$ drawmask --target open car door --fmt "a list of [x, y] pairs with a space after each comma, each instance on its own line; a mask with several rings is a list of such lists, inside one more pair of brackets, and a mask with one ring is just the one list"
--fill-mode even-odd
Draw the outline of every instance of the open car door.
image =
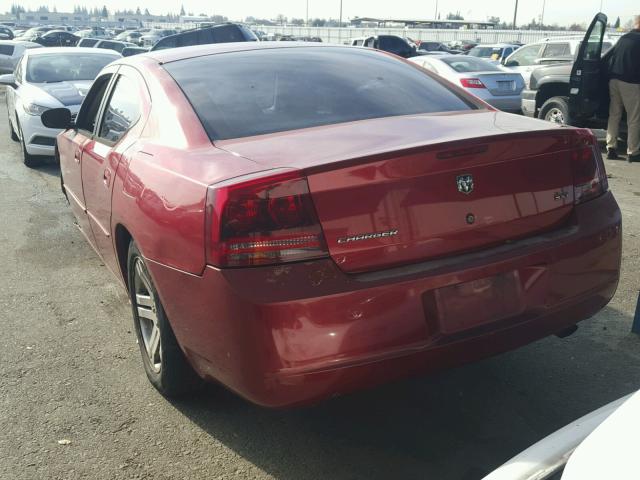
[[594, 18], [581, 43], [572, 70], [570, 80], [570, 92], [569, 105], [572, 118], [579, 122], [591, 118], [598, 110], [601, 102], [606, 95], [602, 88], [605, 79], [606, 71], [601, 59], [603, 47], [603, 41], [607, 26], [607, 16], [599, 12]]

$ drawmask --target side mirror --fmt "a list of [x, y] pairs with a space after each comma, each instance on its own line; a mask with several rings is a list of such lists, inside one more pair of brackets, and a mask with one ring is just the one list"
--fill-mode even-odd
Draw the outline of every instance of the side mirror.
[[60, 129], [65, 130], [74, 126], [71, 117], [71, 113], [69, 109], [65, 108], [56, 108], [50, 109], [42, 113], [41, 117], [41, 121], [45, 127], [49, 128]]
[[15, 80], [15, 76], [12, 74], [3, 74], [5, 75], [0, 75], [0, 85], [4, 85], [9, 86], [15, 89], [17, 88], [17, 85]]

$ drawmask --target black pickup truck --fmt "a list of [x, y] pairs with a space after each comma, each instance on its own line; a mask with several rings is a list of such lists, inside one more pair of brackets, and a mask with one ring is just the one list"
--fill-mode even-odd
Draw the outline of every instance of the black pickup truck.
[[550, 65], [536, 69], [531, 76], [529, 87], [522, 92], [522, 111], [524, 115], [558, 123], [581, 127], [606, 128], [608, 114], [609, 98], [606, 66], [613, 48], [602, 57], [604, 35], [607, 28], [607, 16], [599, 12], [593, 20], [579, 48], [574, 62]]

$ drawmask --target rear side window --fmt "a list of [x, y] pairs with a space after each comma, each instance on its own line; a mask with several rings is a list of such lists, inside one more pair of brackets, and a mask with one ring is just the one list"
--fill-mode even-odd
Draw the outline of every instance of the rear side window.
[[211, 139], [222, 140], [367, 119], [402, 115], [469, 110], [477, 107], [423, 72], [397, 59], [373, 51], [344, 47], [260, 49], [259, 50], [212, 55], [171, 62], [164, 65], [185, 93]]
[[79, 43], [78, 44], [79, 47], [93, 47], [98, 41], [98, 39], [81, 39]]
[[566, 57], [571, 56], [570, 49], [570, 45], [567, 43], [549, 43], [546, 47], [542, 56], [545, 58]]
[[13, 55], [14, 50], [14, 46], [12, 45], [0, 45], [0, 55], [5, 55], [9, 56]]
[[108, 49], [116, 51], [120, 53], [124, 47], [125, 45], [122, 43], [118, 42], [106, 41], [102, 41], [97, 47], [97, 48]]
[[212, 39], [214, 43], [221, 43], [240, 42], [245, 41], [245, 38], [241, 31], [234, 25], [225, 26], [213, 28], [211, 30]]

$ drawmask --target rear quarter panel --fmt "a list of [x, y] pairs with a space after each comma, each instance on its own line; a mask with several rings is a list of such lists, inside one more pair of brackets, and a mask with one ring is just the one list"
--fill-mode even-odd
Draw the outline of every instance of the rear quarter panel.
[[172, 78], [155, 62], [143, 58], [143, 72], [151, 98], [151, 112], [129, 162], [119, 168], [113, 193], [111, 227], [115, 238], [118, 225], [126, 228], [146, 258], [188, 273], [201, 274], [205, 266], [204, 212], [207, 186], [218, 181], [257, 170], [255, 163], [217, 148], [209, 140], [192, 108]]

